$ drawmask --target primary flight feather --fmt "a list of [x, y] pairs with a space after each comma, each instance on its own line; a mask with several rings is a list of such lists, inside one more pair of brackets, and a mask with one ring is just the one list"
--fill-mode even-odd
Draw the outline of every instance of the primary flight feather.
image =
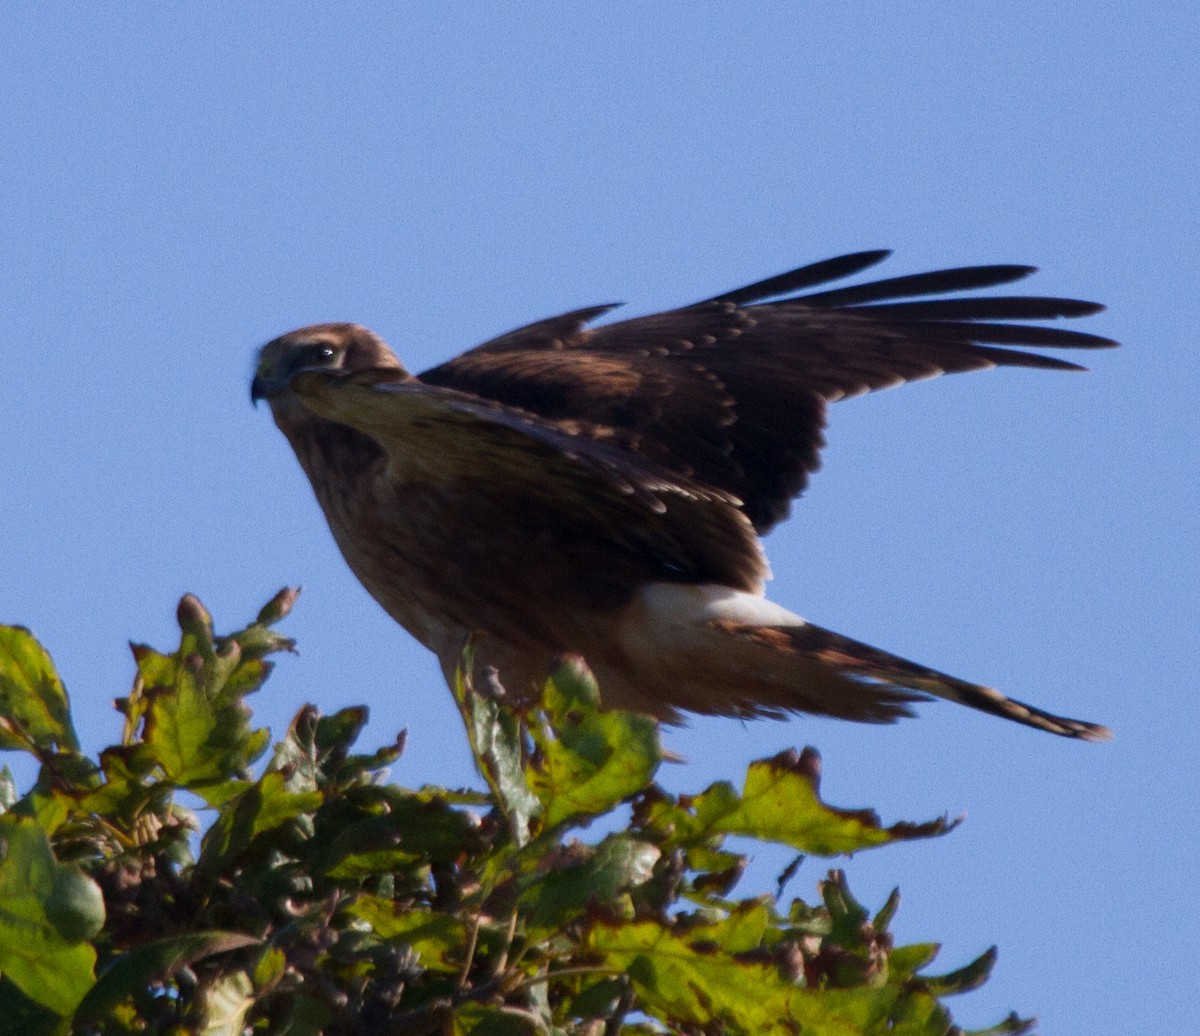
[[763, 597], [767, 566], [758, 536], [782, 519], [819, 464], [827, 403], [934, 375], [1005, 365], [1075, 371], [1077, 365], [1011, 346], [1077, 348], [1112, 347], [1107, 338], [1026, 321], [1091, 315], [1103, 308], [1095, 303], [1042, 297], [957, 295], [1018, 280], [1034, 271], [1025, 265], [967, 267], [810, 291], [873, 266], [889, 254], [874, 250], [820, 262], [678, 309], [589, 329], [611, 306], [585, 308], [511, 331], [415, 377], [378, 336], [357, 324], [332, 323], [298, 329], [263, 346], [251, 395], [265, 400], [308, 476], [340, 549], [355, 574], [386, 611], [437, 656], [449, 681], [471, 640], [476, 668], [494, 667], [506, 689], [519, 696], [541, 683], [562, 654], [580, 654], [590, 663], [607, 703], [677, 721], [682, 711], [748, 716], [808, 712], [884, 723], [912, 713], [908, 705], [935, 695], [1060, 735], [1098, 741], [1109, 735], [1101, 725], [1060, 717], [815, 626]]

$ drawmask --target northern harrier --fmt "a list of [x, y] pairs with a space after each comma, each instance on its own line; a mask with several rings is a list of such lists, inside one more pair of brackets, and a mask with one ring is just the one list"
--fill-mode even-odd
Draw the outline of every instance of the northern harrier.
[[890, 722], [932, 694], [1063, 736], [1097, 740], [1109, 736], [1104, 727], [1056, 716], [813, 625], [763, 597], [767, 563], [758, 536], [781, 520], [818, 466], [827, 403], [938, 374], [1007, 366], [1078, 370], [1070, 362], [1001, 346], [1092, 348], [1116, 344], [1094, 335], [1022, 322], [1097, 313], [1095, 303], [1042, 297], [944, 296], [1019, 280], [1035, 268], [1009, 265], [950, 269], [837, 288], [810, 289], [858, 273], [889, 255], [875, 250], [819, 262], [679, 309], [586, 329], [611, 306], [583, 308], [509, 332], [415, 377], [378, 336], [360, 325], [333, 322], [295, 330], [262, 347], [251, 398], [265, 398], [306, 473], [349, 567], [387, 612], [438, 657], [449, 680], [472, 639], [477, 667], [492, 666], [510, 692], [522, 694], [541, 682], [561, 654], [581, 654], [595, 672], [606, 703], [678, 722], [682, 711], [748, 716], [809, 712], [868, 722]]

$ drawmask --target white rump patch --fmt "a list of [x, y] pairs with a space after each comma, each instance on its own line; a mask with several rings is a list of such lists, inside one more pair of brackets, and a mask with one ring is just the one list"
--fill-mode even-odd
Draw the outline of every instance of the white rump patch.
[[729, 622], [748, 626], [798, 627], [807, 625], [804, 619], [762, 596], [715, 584], [688, 585], [669, 583], [652, 583], [643, 587], [622, 618], [617, 631], [620, 643], [628, 655], [649, 663], [666, 655], [690, 651], [712, 643], [712, 623]]
[[807, 623], [799, 616], [762, 596], [715, 584], [687, 585], [664, 583], [654, 583], [645, 585], [639, 595], [650, 614], [668, 621], [699, 622], [727, 621], [750, 625], [769, 626], [803, 626]]

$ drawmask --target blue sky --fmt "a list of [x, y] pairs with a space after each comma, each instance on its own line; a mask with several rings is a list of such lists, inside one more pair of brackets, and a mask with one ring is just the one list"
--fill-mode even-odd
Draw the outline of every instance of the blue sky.
[[[675, 790], [696, 790], [790, 744], [820, 747], [832, 802], [877, 807], [888, 821], [967, 811], [968, 823], [943, 840], [862, 855], [846, 864], [852, 888], [874, 906], [901, 885], [900, 939], [942, 939], [947, 968], [999, 943], [994, 980], [955, 1005], [959, 1023], [982, 1026], [1012, 1009], [1040, 1013], [1046, 1034], [1191, 1031], [1196, 879], [1200, 474], [1196, 460], [1199, 94], [1194, 64], [1200, 17], [1188, 2], [1034, 5], [677, 4], [25, 5], [0, 15], [0, 291], [7, 328], [0, 393], [0, 620], [32, 626], [61, 666], [88, 746], [98, 749], [120, 732], [110, 703], [130, 682], [129, 638], [171, 646], [177, 597], [196, 591], [225, 630], [241, 626], [280, 585], [306, 587], [287, 629], [301, 644], [259, 696], [257, 717], [278, 733], [301, 703], [371, 705], [373, 745], [407, 725], [410, 748], [393, 773], [403, 783], [472, 781], [458, 720], [434, 664], [368, 597], [343, 565], [285, 440], [247, 397], [254, 348], [273, 335], [312, 321], [353, 320], [373, 326], [419, 371], [511, 326], [578, 306], [624, 298], [635, 313], [681, 304], [832, 254], [881, 246], [897, 250], [883, 275], [975, 262], [1031, 262], [1042, 268], [1029, 291], [1102, 300], [1111, 310], [1077, 326], [1123, 340], [1124, 350], [1090, 355], [1088, 376], [1009, 370], [939, 380], [834, 406], [824, 467], [789, 522], [769, 536], [774, 599], [823, 625], [1057, 710], [1110, 724], [1112, 745], [1074, 744], [944, 704], [923, 706], [920, 719], [884, 729], [800, 718], [782, 724], [703, 720], [669, 734], [669, 746], [692, 761], [663, 776]], [[741, 892], [767, 890], [787, 856], [759, 858]], [[823, 863], [807, 861], [790, 890], [811, 897]]]

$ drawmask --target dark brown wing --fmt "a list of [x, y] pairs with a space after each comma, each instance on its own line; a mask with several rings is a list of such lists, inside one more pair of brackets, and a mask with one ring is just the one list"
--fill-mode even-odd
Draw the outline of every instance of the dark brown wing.
[[[501, 545], [505, 528], [558, 523], [587, 531], [585, 539], [609, 550], [608, 563], [633, 572], [622, 596], [626, 598], [647, 581], [711, 582], [759, 593], [767, 569], [759, 542], [736, 500], [723, 491], [667, 471], [637, 455], [605, 444], [600, 435], [580, 435], [533, 415], [463, 393], [427, 385], [414, 378], [397, 379], [394, 371], [369, 370], [357, 373], [308, 371], [292, 377], [289, 387], [312, 413], [367, 435], [388, 457], [384, 475], [401, 495], [409, 485], [461, 499], [469, 513], [473, 499], [501, 500], [508, 513], [495, 520], [491, 533]], [[470, 538], [470, 528], [458, 536], [448, 534], [451, 540]], [[533, 558], [520, 557], [516, 562], [528, 568]], [[596, 578], [609, 578], [602, 563]]]
[[604, 306], [576, 311], [509, 332], [419, 376], [422, 382], [476, 394], [557, 421], [580, 421], [579, 434], [604, 438], [676, 473], [737, 496], [759, 533], [781, 520], [819, 462], [826, 403], [938, 374], [1007, 366], [1076, 370], [1077, 364], [1002, 346], [1093, 348], [1116, 344], [1094, 335], [1018, 322], [1090, 315], [1103, 308], [1090, 302], [1023, 296], [924, 299], [1009, 283], [1035, 272], [1033, 267], [1005, 265], [950, 269], [801, 294], [796, 293], [857, 273], [890, 254], [875, 250], [823, 261], [678, 309], [586, 330], [584, 325], [612, 307]]

